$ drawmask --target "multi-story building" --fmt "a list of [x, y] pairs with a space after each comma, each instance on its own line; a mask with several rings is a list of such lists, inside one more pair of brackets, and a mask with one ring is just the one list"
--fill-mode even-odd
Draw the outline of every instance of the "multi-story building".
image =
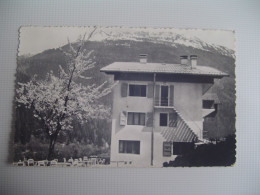
[[149, 166], [162, 167], [163, 163], [172, 160], [178, 155], [183, 153], [193, 147], [196, 142], [203, 140], [203, 118], [215, 111], [215, 107], [209, 107], [203, 108], [203, 97], [208, 90], [214, 83], [214, 79], [218, 79], [229, 75], [210, 67], [197, 65], [197, 56], [181, 56], [180, 64], [151, 63], [147, 63], [147, 54], [140, 54], [140, 62], [115, 62], [101, 69], [101, 72], [114, 75], [114, 80], [118, 81], [118, 85], [114, 86], [113, 93], [112, 124], [111, 141], [111, 164], [140, 167], [145, 167]]

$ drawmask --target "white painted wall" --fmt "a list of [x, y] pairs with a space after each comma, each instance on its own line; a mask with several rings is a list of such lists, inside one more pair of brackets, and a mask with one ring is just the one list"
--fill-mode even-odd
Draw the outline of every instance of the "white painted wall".
[[[121, 111], [132, 112], [144, 112], [142, 113], [152, 112], [153, 108], [153, 99], [145, 97], [121, 97], [121, 83], [136, 84], [147, 84], [153, 82], [137, 81], [119, 81], [118, 85], [113, 90], [113, 104], [111, 150], [111, 164], [116, 164], [116, 161], [125, 161], [128, 163], [124, 166], [146, 167], [151, 165], [151, 134], [152, 128], [150, 127], [135, 125], [129, 125], [121, 126], [119, 120]], [[181, 112], [183, 117], [199, 137], [202, 137], [202, 85], [194, 83], [176, 83], [169, 83], [174, 86], [174, 105], [179, 112]], [[163, 162], [173, 160], [176, 156], [167, 157], [163, 157], [163, 142], [165, 141], [160, 132], [164, 128], [159, 126], [159, 115], [162, 111], [168, 113], [172, 111], [169, 107], [165, 109], [160, 109], [155, 111], [154, 132], [154, 166], [158, 167], [162, 167]], [[131, 154], [119, 153], [119, 140], [129, 140], [140, 141], [140, 154]], [[131, 165], [127, 164], [131, 161]], [[158, 84], [162, 84], [159, 81]]]
[[[143, 126], [135, 125], [131, 125], [121, 126], [119, 121], [120, 117], [120, 113], [123, 111], [132, 112], [144, 112], [142, 113], [152, 112], [153, 105], [152, 98], [142, 97], [131, 97], [129, 96], [125, 97], [121, 97], [121, 83], [125, 82], [133, 84], [147, 84], [147, 82], [127, 81], [120, 81], [117, 86], [113, 90], [113, 104], [112, 117], [113, 123], [112, 127], [111, 150], [111, 159], [113, 165], [113, 161], [126, 161], [128, 162], [132, 161], [132, 166], [146, 167], [150, 165], [151, 157], [151, 134], [152, 128]], [[140, 154], [129, 154], [119, 153], [119, 140], [131, 140], [140, 141]]]
[[198, 83], [175, 83], [174, 86], [174, 105], [176, 109], [180, 112], [187, 123], [194, 132], [201, 140], [202, 136], [203, 124], [202, 109], [202, 84]]

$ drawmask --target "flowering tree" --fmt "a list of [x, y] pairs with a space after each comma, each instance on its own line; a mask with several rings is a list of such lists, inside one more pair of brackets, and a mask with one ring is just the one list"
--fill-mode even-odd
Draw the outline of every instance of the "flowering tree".
[[83, 79], [91, 79], [91, 77], [86, 77], [85, 75], [88, 70], [94, 67], [95, 63], [91, 58], [92, 52], [87, 52], [86, 49], [83, 49], [83, 45], [90, 39], [95, 30], [95, 28], [86, 39], [86, 34], [73, 45], [69, 41], [69, 51], [61, 50], [65, 56], [67, 64], [66, 68], [59, 67], [58, 75], [56, 75], [51, 71], [47, 74], [45, 79], [41, 80], [37, 80], [37, 76], [34, 76], [28, 83], [18, 83], [17, 96], [16, 100], [18, 104], [18, 106], [22, 104], [27, 108], [33, 110], [34, 117], [35, 117], [43, 124], [44, 130], [49, 139], [49, 146], [47, 159], [50, 160], [53, 154], [55, 144], [58, 136], [62, 133], [64, 133], [68, 130], [72, 130], [72, 121], [75, 119], [82, 123], [87, 122], [88, 119], [93, 118], [106, 118], [110, 112], [109, 108], [99, 103], [98, 100], [102, 97], [110, 93], [113, 86], [106, 87], [106, 82], [98, 86], [94, 84], [86, 86], [79, 81]]

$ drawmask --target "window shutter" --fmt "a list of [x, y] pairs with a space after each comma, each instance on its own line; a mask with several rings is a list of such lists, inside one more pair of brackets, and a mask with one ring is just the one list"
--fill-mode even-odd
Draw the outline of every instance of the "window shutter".
[[154, 113], [150, 112], [148, 114], [147, 112], [147, 117], [146, 126], [148, 127], [152, 127], [153, 125], [153, 114]]
[[170, 87], [170, 95], [169, 106], [173, 106], [174, 102], [174, 87], [172, 84]]
[[154, 92], [153, 88], [153, 84], [148, 84], [148, 92], [147, 97], [149, 98], [153, 98]]
[[126, 117], [127, 113], [128, 112], [124, 111], [120, 113], [120, 125], [125, 126], [126, 124], [126, 119], [127, 121]]
[[156, 85], [155, 90], [155, 105], [158, 106], [160, 105], [160, 101], [159, 97], [160, 91], [160, 85]]
[[169, 113], [169, 127], [176, 127], [177, 125], [177, 113]]
[[167, 157], [171, 156], [172, 150], [172, 146], [171, 142], [163, 142], [163, 156], [167, 156]]
[[127, 97], [128, 84], [126, 83], [122, 83], [121, 86], [121, 97]]

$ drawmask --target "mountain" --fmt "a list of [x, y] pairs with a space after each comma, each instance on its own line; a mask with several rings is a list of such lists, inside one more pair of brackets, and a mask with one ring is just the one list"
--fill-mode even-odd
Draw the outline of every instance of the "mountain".
[[[216, 31], [203, 30], [195, 29], [185, 29], [163, 28], [149, 28], [113, 27], [97, 27], [93, 33], [91, 37], [91, 41], [99, 42], [110, 41], [123, 41], [127, 40], [130, 41], [143, 42], [143, 41], [155, 43], [159, 43], [172, 46], [173, 47], [179, 47], [179, 45], [182, 45], [199, 49], [206, 51], [213, 52], [217, 52], [223, 55], [230, 56], [234, 58], [234, 46], [232, 43], [232, 39], [233, 37], [232, 32]], [[55, 45], [56, 39], [59, 40], [59, 48], [62, 43], [67, 44], [67, 39], [61, 35], [62, 38], [53, 37], [53, 36], [50, 32], [49, 36], [51, 41], [53, 39], [53, 44], [52, 46], [54, 49]], [[91, 27], [87, 28], [74, 28], [78, 34], [82, 34], [87, 33], [86, 35], [92, 31]], [[76, 40], [75, 32], [71, 34], [69, 30], [67, 36], [71, 38], [71, 41]], [[61, 30], [61, 28], [54, 28], [52, 29], [55, 33], [55, 30]], [[30, 51], [35, 55], [38, 50]], [[43, 49], [47, 50], [48, 48], [47, 44]], [[64, 27], [64, 31], [66, 31], [66, 27]], [[78, 36], [82, 38], [82, 35]], [[22, 54], [22, 51], [18, 52]], [[31, 53], [26, 55], [32, 55]], [[47, 33], [50, 31], [46, 31]]]
[[[93, 52], [91, 57], [95, 60], [96, 64], [94, 68], [89, 70], [88, 75], [92, 75], [92, 80], [84, 81], [86, 85], [93, 83], [101, 84], [105, 81], [113, 82], [113, 77], [100, 72], [101, 68], [116, 61], [124, 61], [126, 62], [139, 61], [139, 54], [144, 53], [148, 54], [148, 62], [173, 63], [179, 63], [179, 56], [184, 55], [189, 55], [193, 54], [198, 56], [198, 65], [207, 66], [212, 67], [229, 74], [230, 76], [215, 81], [214, 85], [209, 91], [218, 94], [221, 103], [219, 107], [217, 115], [206, 126], [209, 138], [223, 137], [235, 133], [235, 66], [234, 51], [221, 46], [206, 43], [197, 38], [189, 39], [187, 37], [177, 34], [161, 33], [149, 33], [146, 31], [130, 32], [126, 33], [118, 31], [114, 32], [112, 31], [98, 31], [93, 37], [92, 41], [86, 42], [83, 48]], [[47, 72], [51, 70], [57, 74], [59, 64], [65, 68], [66, 64], [64, 57], [60, 49], [50, 49], [33, 56], [19, 56], [17, 62], [17, 82], [28, 82], [33, 75], [37, 74], [39, 79], [44, 78]], [[23, 128], [28, 126], [26, 120], [32, 120], [31, 116], [28, 117], [22, 116], [23, 110], [17, 111], [16, 118], [16, 141], [23, 139], [25, 133]], [[105, 105], [111, 105], [112, 96], [109, 95], [101, 100]], [[82, 134], [75, 133], [73, 136], [77, 137], [78, 142], [82, 140]], [[33, 130], [30, 126], [30, 135], [25, 136], [28, 142], [28, 136], [33, 135]], [[68, 50], [68, 45], [64, 45], [61, 49]], [[109, 144], [109, 135], [106, 135], [105, 140]], [[105, 130], [110, 133], [111, 124]]]
[[188, 34], [189, 31], [173, 29], [139, 28], [125, 28], [127, 27], [122, 28], [118, 27], [115, 30], [115, 27], [111, 28], [107, 27], [108, 28], [98, 28], [93, 35], [91, 39], [93, 41], [109, 41], [128, 40], [141, 42], [145, 41], [155, 43], [159, 43], [168, 45], [174, 47], [178, 47], [182, 45], [195, 48], [206, 51], [213, 52], [217, 52], [223, 55], [229, 56], [234, 58], [234, 50], [228, 48], [223, 46], [211, 43], [210, 44], [200, 39], [196, 36], [190, 33]]

